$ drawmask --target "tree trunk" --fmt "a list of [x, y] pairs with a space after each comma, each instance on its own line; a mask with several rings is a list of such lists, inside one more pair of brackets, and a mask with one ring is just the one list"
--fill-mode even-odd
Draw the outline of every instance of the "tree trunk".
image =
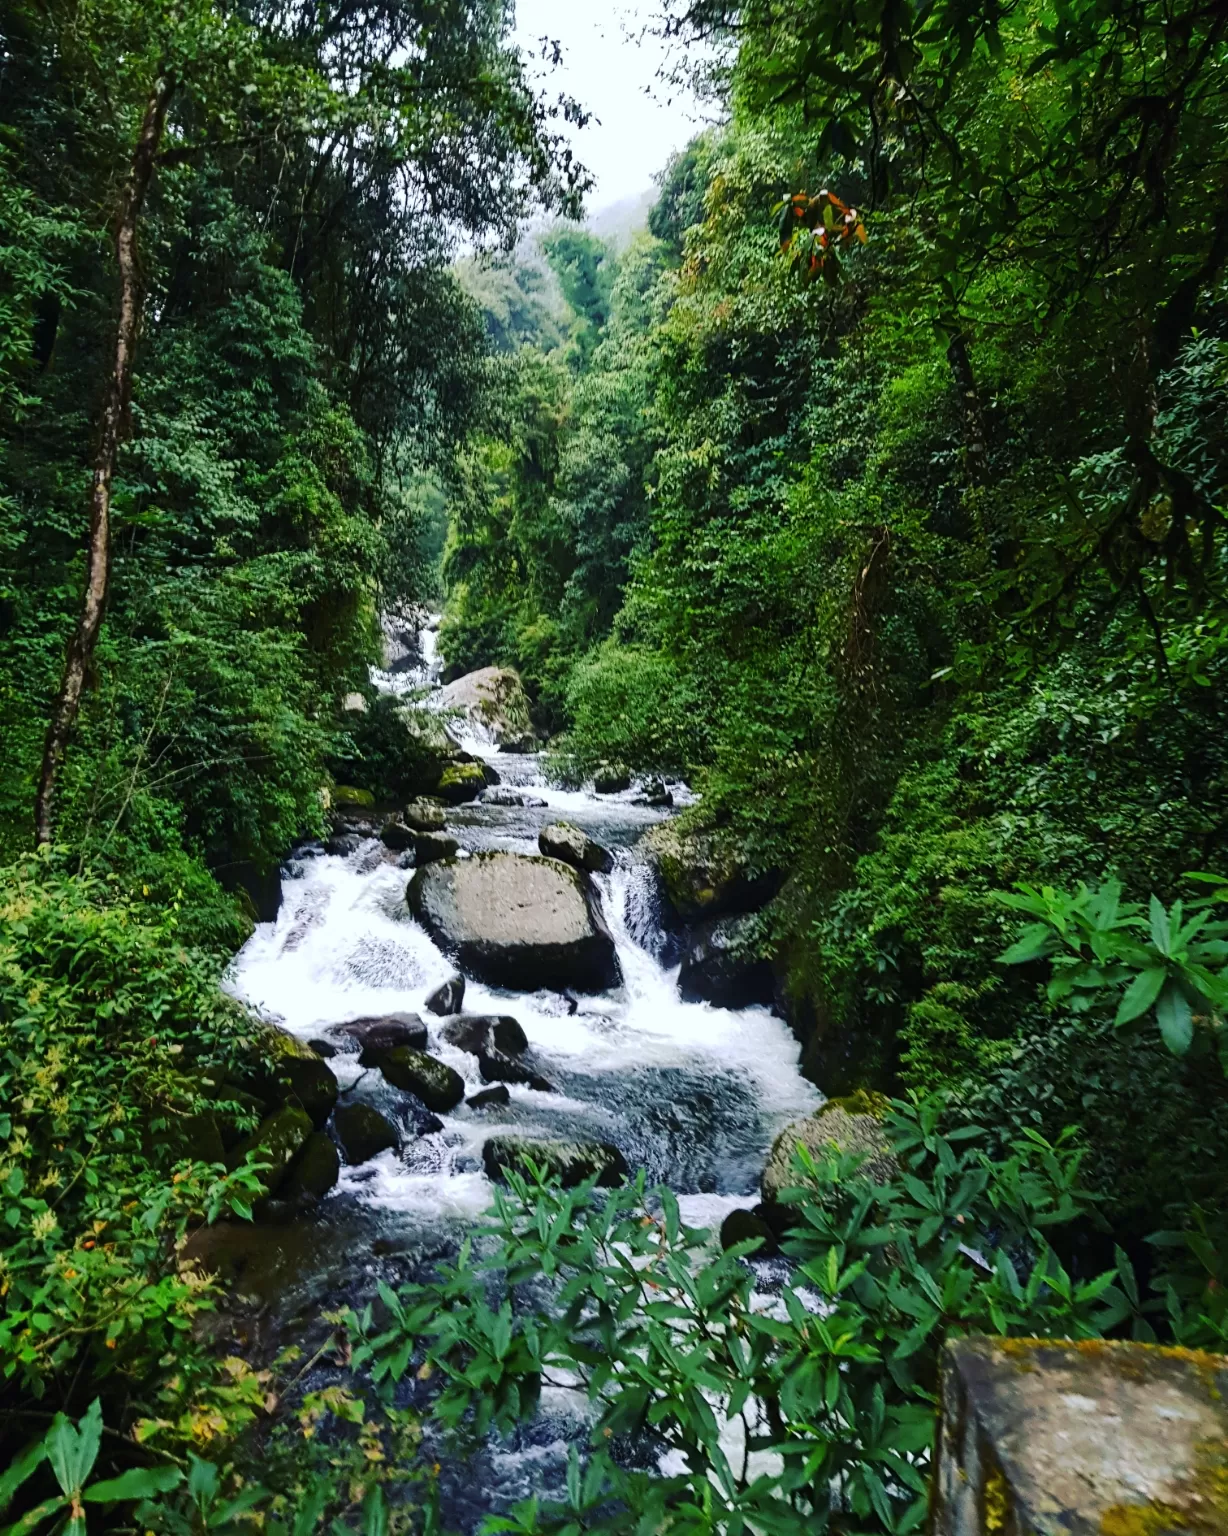
[[947, 351], [948, 362], [959, 393], [964, 423], [965, 444], [969, 477], [974, 485], [983, 483], [986, 476], [988, 459], [988, 443], [980, 399], [964, 333], [957, 324], [949, 339]]
[[35, 808], [35, 841], [41, 846], [52, 841], [54, 797], [57, 777], [75, 720], [104, 614], [110, 574], [110, 518], [112, 487], [119, 446], [127, 432], [133, 356], [141, 317], [142, 297], [136, 238], [140, 213], [154, 169], [173, 85], [169, 75], [158, 78], [149, 96], [120, 205], [114, 244], [121, 283], [113, 362], [103, 398], [90, 491], [90, 524], [85, 587], [79, 621], [68, 645], [62, 679], [47, 731]]

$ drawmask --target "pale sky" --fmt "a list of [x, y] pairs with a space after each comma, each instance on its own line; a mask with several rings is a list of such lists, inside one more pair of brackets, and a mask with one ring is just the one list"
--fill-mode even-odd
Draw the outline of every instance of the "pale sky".
[[638, 42], [641, 31], [658, 9], [648, 0], [530, 0], [516, 0], [516, 38], [528, 56], [536, 57], [541, 36], [559, 40], [565, 56], [557, 70], [539, 66], [547, 92], [552, 98], [562, 91], [575, 97], [595, 118], [583, 129], [570, 131], [575, 153], [594, 176], [595, 185], [586, 203], [591, 213], [650, 189], [654, 174], [662, 169], [672, 152], [682, 147], [703, 125], [701, 111], [689, 93], [682, 95], [655, 77], [665, 58], [663, 44], [649, 36]]

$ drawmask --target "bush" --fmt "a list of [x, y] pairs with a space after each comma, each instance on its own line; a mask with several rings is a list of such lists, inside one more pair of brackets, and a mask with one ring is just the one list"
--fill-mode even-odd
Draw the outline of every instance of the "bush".
[[687, 769], [696, 732], [697, 700], [693, 690], [668, 656], [651, 650], [624, 648], [610, 642], [595, 651], [575, 668], [567, 692], [567, 711], [571, 725], [558, 749], [559, 762], [564, 771], [583, 778], [604, 761], [633, 763], [641, 770], [682, 775]]

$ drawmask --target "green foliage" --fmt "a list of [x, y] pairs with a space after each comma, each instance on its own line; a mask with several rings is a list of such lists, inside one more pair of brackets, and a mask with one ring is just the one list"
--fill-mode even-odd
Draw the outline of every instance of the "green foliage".
[[[788, 1250], [797, 1267], [779, 1295], [761, 1296], [745, 1259], [758, 1239], [714, 1256], [709, 1233], [686, 1227], [669, 1190], [646, 1191], [641, 1180], [606, 1194], [511, 1174], [490, 1215], [494, 1250], [479, 1262], [468, 1248], [436, 1285], [385, 1292], [382, 1324], [369, 1312], [350, 1318], [360, 1359], [387, 1396], [411, 1370], [441, 1378], [433, 1412], [462, 1441], [511, 1430], [535, 1408], [542, 1385], [568, 1385], [593, 1405], [588, 1465], [572, 1460], [567, 1508], [548, 1510], [535, 1500], [486, 1525], [488, 1531], [626, 1530], [711, 1531], [912, 1530], [923, 1520], [935, 1419], [937, 1353], [950, 1335], [980, 1331], [1086, 1339], [1128, 1326], [1140, 1338], [1154, 1337], [1153, 1319], [1185, 1341], [1221, 1342], [1223, 1318], [1212, 1288], [1194, 1286], [1198, 1299], [1187, 1306], [1169, 1275], [1145, 1299], [1124, 1253], [1095, 1278], [1074, 1278], [1059, 1255], [1089, 1208], [1071, 1141], [1026, 1133], [1001, 1158], [987, 1156], [977, 1126], [944, 1127], [940, 1104], [895, 1102], [883, 1122], [898, 1172], [877, 1184], [834, 1147], [818, 1159], [800, 1153]], [[658, 1477], [634, 1470], [610, 1454], [611, 1442], [642, 1444], [670, 1464]]]

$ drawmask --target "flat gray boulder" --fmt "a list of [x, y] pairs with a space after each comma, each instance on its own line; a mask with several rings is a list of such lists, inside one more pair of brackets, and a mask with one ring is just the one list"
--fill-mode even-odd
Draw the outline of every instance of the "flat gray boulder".
[[560, 822], [548, 825], [539, 833], [538, 846], [543, 856], [558, 859], [588, 873], [608, 873], [613, 869], [614, 861], [611, 852], [571, 823]]
[[488, 983], [519, 990], [566, 989], [597, 993], [619, 984], [621, 977], [614, 945], [586, 876], [555, 859], [498, 852], [478, 855], [462, 862], [437, 863], [416, 871], [407, 889], [407, 902], [414, 917], [462, 969]]

